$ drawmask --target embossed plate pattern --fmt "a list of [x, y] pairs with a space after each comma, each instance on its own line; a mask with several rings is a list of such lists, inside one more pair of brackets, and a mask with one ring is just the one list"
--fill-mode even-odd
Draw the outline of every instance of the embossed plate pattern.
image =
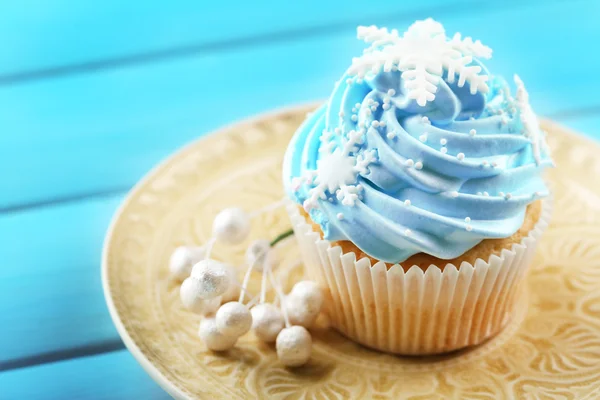
[[[257, 342], [250, 334], [241, 339], [235, 349], [225, 354], [208, 352], [196, 335], [199, 317], [181, 309], [177, 284], [168, 278], [167, 265], [170, 252], [178, 245], [204, 242], [209, 236], [213, 216], [224, 207], [241, 206], [247, 210], [257, 209], [284, 196], [279, 173], [283, 152], [291, 136], [313, 105], [278, 112], [232, 126], [191, 144], [159, 166], [134, 189], [117, 214], [107, 235], [103, 258], [103, 282], [108, 305], [116, 325], [128, 348], [157, 382], [175, 398], [244, 398], [327, 399], [346, 398], [411, 399], [460, 398], [579, 399], [600, 397], [600, 184], [596, 179], [600, 174], [600, 150], [598, 145], [549, 122], [544, 123], [557, 165], [549, 174], [555, 195], [555, 211], [552, 224], [542, 241], [528, 279], [529, 293], [520, 312], [499, 336], [474, 349], [436, 358], [402, 358], [374, 352], [357, 345], [331, 330], [316, 330], [313, 335], [315, 343], [311, 364], [296, 370], [287, 370], [278, 363], [273, 347]], [[279, 210], [254, 220], [252, 238], [273, 237], [290, 226], [285, 211]], [[233, 248], [215, 247], [216, 256], [242, 264], [245, 244]], [[284, 263], [291, 263], [298, 257], [293, 240], [282, 256]]]

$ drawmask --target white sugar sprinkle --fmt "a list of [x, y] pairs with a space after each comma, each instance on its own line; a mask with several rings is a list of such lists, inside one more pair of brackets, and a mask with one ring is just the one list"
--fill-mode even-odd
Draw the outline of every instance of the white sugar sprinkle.
[[511, 193], [507, 193], [506, 192], [505, 197], [507, 200], [511, 198], [512, 198], [512, 194]]
[[504, 197], [505, 196], [504, 192], [500, 191], [502, 192], [500, 192], [497, 194], [501, 197]]
[[461, 161], [464, 160], [465, 156], [464, 153], [458, 153], [456, 157], [457, 157], [457, 159]]
[[350, 78], [346, 80], [346, 84], [348, 84], [348, 85], [352, 84], [352, 78], [351, 80]]
[[380, 121], [379, 124], [380, 127], [385, 127], [386, 125], [387, 124], [383, 121]]
[[477, 197], [478, 196], [480, 196], [484, 193], [480, 192], [476, 192]]
[[370, 108], [366, 108], [365, 111], [366, 115], [371, 115], [372, 113]]
[[491, 163], [492, 167], [497, 167], [498, 166], [497, 161], [496, 163], [495, 161]]
[[344, 117], [345, 114], [344, 111], [340, 111], [338, 115], [340, 116], [338, 117]]
[[404, 232], [404, 233], [406, 236], [410, 236], [412, 232], [410, 229], [406, 229]]
[[390, 139], [394, 139], [396, 137], [396, 133], [393, 131], [391, 131], [387, 133], [387, 138]]
[[486, 190], [485, 192], [484, 190], [483, 195], [487, 197], [488, 195], [489, 197], [489, 194]]
[[421, 120], [422, 120], [422, 123], [426, 123], [424, 124], [430, 123], [429, 118], [427, 116], [423, 116]]
[[405, 163], [406, 166], [410, 167], [414, 166], [414, 161], [411, 159], [407, 159]]
[[448, 150], [447, 149], [446, 147], [442, 147], [440, 150], [440, 151], [442, 154], [446, 154]]
[[468, 225], [464, 228], [468, 231], [472, 231], [472, 226], [470, 225]]
[[358, 116], [355, 114], [354, 113], [351, 117], [351, 120], [355, 122], [358, 120]]
[[384, 103], [382, 107], [384, 111], [385, 110], [387, 110], [391, 107], [390, 106], [388, 103]]
[[466, 223], [470, 223], [471, 222], [471, 218], [470, 217], [466, 217], [465, 220]]
[[355, 106], [356, 109], [360, 109], [361, 105], [361, 103], [356, 103]]
[[459, 195], [460, 194], [456, 191], [453, 191], [449, 192], [449, 195], [454, 198], [458, 197]]
[[404, 201], [404, 205], [406, 206], [410, 206], [411, 205], [411, 201], [407, 199]]
[[469, 132], [469, 133], [471, 136], [475, 136], [476, 135], [476, 131], [475, 129], [471, 129]]
[[336, 127], [334, 130], [335, 133], [337, 134], [341, 134], [342, 131], [340, 127]]
[[364, 128], [365, 126], [365, 125], [364, 121], [360, 121], [358, 124], [359, 129], [360, 128]]
[[373, 105], [372, 107], [371, 105], [371, 111], [376, 111], [377, 110], [377, 106]]
[[387, 103], [391, 102], [390, 101], [390, 97], [385, 96], [383, 100], [384, 104]]
[[427, 133], [425, 133], [419, 136], [419, 140], [424, 143], [425, 142], [427, 141]]
[[352, 113], [356, 113], [357, 111], [357, 110], [354, 106], [351, 110]]
[[393, 89], [389, 89], [387, 92], [388, 95], [390, 96], [394, 96], [396, 93], [397, 92]]
[[443, 138], [440, 140], [440, 144], [443, 145], [443, 146], [447, 144], [447, 140]]
[[371, 123], [371, 126], [374, 127], [379, 127], [379, 121], [375, 120], [374, 119]]
[[364, 188], [361, 184], [357, 184], [359, 185], [356, 185], [357, 190], [360, 192], [361, 192], [365, 189]]
[[415, 167], [417, 170], [421, 170], [423, 167], [423, 163], [419, 161], [415, 163]]
[[344, 219], [344, 215], [342, 213], [338, 213], [337, 216], [338, 220], [342, 220]]
[[484, 166], [488, 165], [488, 161], [487, 160], [483, 160], [481, 164]]
[[367, 105], [369, 105], [369, 106], [373, 104], [374, 102], [374, 100], [370, 98], [367, 100]]

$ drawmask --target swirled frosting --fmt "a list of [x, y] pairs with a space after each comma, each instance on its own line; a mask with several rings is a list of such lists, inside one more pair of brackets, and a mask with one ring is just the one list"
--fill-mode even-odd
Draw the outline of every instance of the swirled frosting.
[[473, 57], [468, 65], [481, 67], [482, 75], [487, 77], [487, 91], [479, 90], [474, 93], [464, 82], [455, 81], [445, 67], [436, 85], [435, 96], [422, 105], [409, 94], [410, 83], [401, 68], [384, 68], [363, 77], [346, 74], [338, 81], [328, 101], [308, 117], [292, 139], [285, 157], [283, 172], [286, 191], [293, 200], [304, 206], [313, 220], [321, 226], [325, 238], [329, 240], [349, 240], [371, 257], [390, 263], [401, 262], [416, 253], [426, 253], [442, 259], [458, 257], [485, 239], [510, 237], [522, 226], [527, 205], [550, 194], [540, 174], [545, 167], [552, 165], [545, 142], [521, 81], [517, 77], [517, 96], [512, 98], [507, 81], [489, 74], [479, 59]]

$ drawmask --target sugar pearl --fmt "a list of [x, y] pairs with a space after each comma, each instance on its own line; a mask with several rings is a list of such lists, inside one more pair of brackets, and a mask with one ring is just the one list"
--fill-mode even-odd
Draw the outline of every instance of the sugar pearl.
[[283, 315], [279, 308], [271, 304], [265, 303], [256, 306], [251, 309], [252, 321], [252, 329], [255, 335], [262, 341], [268, 343], [274, 342], [285, 325]]
[[198, 281], [196, 295], [203, 299], [210, 299], [222, 295], [228, 288], [230, 284], [230, 276], [225, 265], [224, 264], [210, 259], [200, 261], [194, 266], [191, 273], [190, 278]]
[[203, 248], [190, 246], [180, 246], [175, 249], [171, 255], [169, 262], [169, 269], [171, 274], [177, 279], [182, 280], [186, 278], [190, 275], [193, 265], [202, 260], [205, 256], [205, 252]]
[[231, 349], [235, 344], [237, 340], [237, 337], [224, 335], [217, 329], [215, 318], [203, 318], [200, 323], [198, 334], [201, 340], [202, 340], [209, 350], [216, 351], [223, 351]]
[[338, 213], [337, 215], [337, 219], [339, 220], [343, 220], [344, 219], [344, 215], [342, 213]]
[[274, 259], [273, 252], [269, 240], [265, 239], [259, 239], [251, 243], [246, 252], [246, 261], [248, 265], [254, 265], [254, 269], [258, 271], [263, 271], [266, 264], [271, 264]]
[[472, 226], [470, 225], [466, 225], [465, 229], [468, 231], [472, 231]]
[[446, 154], [447, 153], [447, 149], [446, 147], [442, 147], [440, 150], [440, 151], [442, 154]]
[[212, 233], [217, 239], [220, 242], [233, 245], [243, 242], [247, 237], [250, 231], [250, 216], [242, 210], [238, 208], [229, 208], [220, 212], [216, 217], [213, 223]]
[[189, 310], [197, 314], [202, 314], [204, 307], [204, 302], [202, 298], [197, 295], [201, 289], [199, 288], [200, 284], [196, 279], [190, 278], [186, 278], [183, 282], [180, 288], [180, 299], [184, 307]]
[[423, 168], [423, 163], [419, 161], [415, 163], [415, 169], [420, 170]]
[[276, 348], [278, 357], [282, 364], [289, 367], [296, 367], [306, 364], [310, 358], [312, 350], [312, 339], [310, 334], [303, 326], [292, 326], [282, 330], [277, 337], [276, 342]]
[[457, 159], [461, 161], [464, 160], [465, 156], [464, 153], [458, 153], [457, 155]]
[[388, 95], [392, 97], [396, 94], [396, 91], [393, 89], [389, 89], [387, 92]]
[[222, 305], [217, 312], [215, 318], [218, 330], [225, 335], [239, 337], [243, 335], [249, 331], [252, 325], [252, 315], [246, 306], [239, 302], [235, 301]]
[[425, 142], [427, 141], [427, 137], [428, 137], [426, 133], [424, 134], [423, 134], [419, 136], [419, 140], [424, 143]]
[[411, 201], [408, 199], [407, 198], [404, 202], [405, 207], [406, 206], [410, 206], [411, 205]]
[[410, 236], [412, 233], [413, 232], [409, 229], [406, 229], [404, 232], [405, 236]]
[[476, 131], [475, 129], [471, 129], [469, 132], [470, 136], [474, 136], [476, 135]]
[[471, 218], [470, 217], [466, 217], [465, 220], [466, 223], [470, 223], [471, 222]]
[[318, 315], [321, 309], [323, 302], [323, 295], [321, 290], [315, 282], [311, 281], [302, 281], [295, 284], [291, 292], [285, 297], [285, 306], [291, 323], [295, 325], [301, 325], [307, 327], [311, 326]]
[[442, 145], [446, 145], [447, 144], [447, 140], [443, 138], [440, 140], [440, 144]]
[[413, 167], [414, 165], [414, 161], [412, 159], [408, 159], [405, 161], [405, 165], [408, 167]]

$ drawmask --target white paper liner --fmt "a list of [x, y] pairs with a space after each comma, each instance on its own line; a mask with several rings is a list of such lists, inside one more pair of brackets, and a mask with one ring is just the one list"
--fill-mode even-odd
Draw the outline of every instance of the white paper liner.
[[477, 259], [474, 265], [464, 261], [459, 268], [452, 264], [447, 264], [443, 271], [433, 264], [424, 271], [416, 265], [405, 271], [398, 263], [389, 269], [383, 261], [372, 265], [368, 257], [357, 260], [354, 252], [343, 254], [340, 246], [332, 247], [330, 242], [322, 239], [300, 213], [296, 204], [291, 204], [287, 207], [308, 275], [327, 289], [326, 307], [333, 327], [348, 337], [366, 346], [382, 351], [399, 354], [418, 355], [442, 353], [478, 344], [500, 331], [512, 315], [525, 273], [533, 258], [538, 240], [549, 223], [551, 212], [551, 200], [543, 200], [541, 216], [535, 226], [520, 243], [502, 251], [500, 256], [492, 255], [489, 260]]

